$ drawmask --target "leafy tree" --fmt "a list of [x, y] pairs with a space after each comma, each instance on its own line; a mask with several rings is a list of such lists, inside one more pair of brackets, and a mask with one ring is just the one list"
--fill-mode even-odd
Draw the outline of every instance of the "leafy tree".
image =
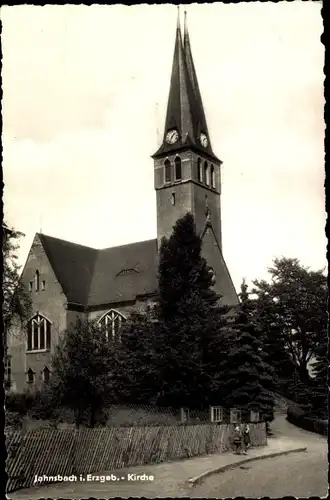
[[235, 339], [226, 359], [226, 369], [224, 370], [225, 376], [221, 392], [224, 404], [228, 408], [236, 407], [242, 410], [252, 410], [261, 412], [263, 419], [269, 421], [273, 419], [274, 398], [272, 393], [274, 389], [274, 371], [270, 365], [265, 361], [266, 357], [263, 351], [260, 333], [253, 316], [253, 305], [248, 297], [247, 286], [243, 281], [240, 295], [241, 303], [237, 313], [233, 327], [235, 332]]
[[111, 369], [113, 358], [114, 344], [107, 339], [105, 331], [100, 329], [99, 325], [92, 321], [86, 320], [78, 320], [77, 324], [68, 329], [61, 337], [52, 360], [53, 372], [52, 382], [53, 400], [56, 404], [65, 406], [74, 409], [76, 425], [78, 428], [85, 412], [89, 411], [89, 426], [94, 427], [97, 413], [106, 405], [112, 392], [113, 380]]
[[2, 308], [4, 329], [3, 340], [3, 347], [5, 367], [5, 388], [10, 389], [9, 368], [7, 354], [7, 338], [10, 328], [14, 322], [18, 321], [21, 325], [27, 320], [31, 313], [31, 300], [30, 295], [20, 279], [20, 267], [18, 261], [19, 240], [24, 234], [12, 228], [10, 229], [4, 222], [2, 226], [3, 234], [3, 301]]
[[269, 297], [260, 293], [257, 300], [251, 301], [254, 317], [259, 329], [260, 333], [259, 339], [262, 343], [262, 347], [264, 355], [264, 361], [273, 367], [275, 376], [276, 387], [276, 391], [287, 396], [292, 396], [295, 367], [290, 355], [286, 348], [278, 323], [273, 312], [273, 304]]
[[298, 259], [281, 258], [274, 260], [273, 266], [268, 270], [271, 276], [271, 281], [261, 280], [255, 280], [253, 292], [257, 295], [259, 303], [259, 311], [267, 305], [263, 317], [263, 325], [268, 324], [268, 330], [276, 331], [278, 342], [274, 342], [280, 349], [284, 348], [290, 356], [292, 362], [298, 373], [302, 383], [309, 384], [310, 378], [307, 366], [315, 353], [321, 340], [325, 335], [327, 323], [326, 307], [327, 297], [327, 281], [322, 271], [313, 271], [301, 265]]
[[205, 260], [201, 255], [202, 247], [201, 238], [197, 235], [193, 216], [189, 213], [176, 222], [169, 240], [163, 239], [161, 246], [158, 277], [159, 285], [159, 298], [157, 310], [157, 340], [156, 345], [157, 365], [161, 371], [162, 389], [160, 403], [177, 407], [185, 405], [194, 408], [206, 407], [218, 393], [221, 359], [225, 357], [228, 347], [228, 333], [225, 316], [227, 310], [218, 306], [219, 298], [213, 288], [213, 276]]
[[5, 223], [3, 226], [3, 307], [3, 316], [5, 329], [7, 332], [14, 318], [18, 318], [22, 323], [27, 320], [31, 312], [31, 299], [29, 294], [20, 279], [20, 267], [18, 261], [19, 240], [24, 234], [12, 228], [10, 230]]

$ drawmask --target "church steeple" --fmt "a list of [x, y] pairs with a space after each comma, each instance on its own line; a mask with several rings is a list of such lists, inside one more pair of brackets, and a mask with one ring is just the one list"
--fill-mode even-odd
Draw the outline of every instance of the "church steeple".
[[201, 134], [205, 134], [207, 138], [208, 143], [206, 147], [204, 145], [203, 150], [212, 156], [214, 156], [211, 145], [207, 124], [202, 100], [195, 68], [192, 55], [187, 22], [187, 13], [185, 10], [184, 17], [184, 48], [185, 60], [187, 71], [193, 94], [193, 110], [196, 140], [200, 143], [200, 138]]
[[173, 59], [170, 86], [164, 130], [164, 135], [162, 144], [158, 151], [152, 156], [155, 158], [185, 148], [191, 148], [209, 156], [215, 160], [219, 161], [212, 151], [205, 115], [192, 56], [185, 12], [184, 40], [184, 45], [182, 38], [179, 16], [178, 14], [175, 45]]

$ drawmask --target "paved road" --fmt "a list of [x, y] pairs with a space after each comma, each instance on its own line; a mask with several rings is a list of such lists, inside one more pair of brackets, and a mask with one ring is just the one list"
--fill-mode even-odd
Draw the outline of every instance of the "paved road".
[[244, 466], [211, 476], [201, 484], [193, 488], [190, 495], [193, 499], [199, 497], [206, 498], [233, 498], [239, 496], [257, 498], [268, 496], [272, 498], [279, 498], [284, 496], [303, 497], [315, 496], [324, 497], [328, 494], [328, 463], [327, 456], [328, 448], [326, 439], [314, 434], [300, 430], [280, 417], [273, 423], [273, 429], [278, 436], [288, 436], [299, 441], [303, 440], [307, 447], [307, 452], [297, 453], [279, 457], [248, 463]]
[[190, 494], [191, 498], [234, 498], [240, 496], [254, 498], [268, 497], [273, 498], [280, 498], [285, 496], [302, 497], [325, 497], [328, 491], [327, 480], [327, 459], [326, 452], [321, 454], [315, 450], [299, 453], [248, 463], [240, 468], [211, 476], [202, 484], [193, 489]]

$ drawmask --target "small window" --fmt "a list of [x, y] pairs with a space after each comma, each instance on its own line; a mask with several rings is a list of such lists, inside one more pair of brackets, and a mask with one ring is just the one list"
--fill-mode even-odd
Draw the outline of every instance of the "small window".
[[214, 188], [215, 188], [215, 172], [214, 167], [215, 166], [211, 165], [211, 187]]
[[33, 281], [30, 281], [29, 284], [29, 292], [32, 292], [33, 288]]
[[202, 182], [202, 163], [201, 158], [198, 158], [197, 163], [197, 170], [198, 182]]
[[9, 356], [7, 356], [5, 364], [5, 382], [7, 387], [9, 388], [11, 385], [11, 357]]
[[204, 165], [204, 181], [206, 185], [209, 185], [209, 171], [208, 164], [205, 160]]
[[49, 371], [48, 367], [44, 367], [42, 374], [43, 376], [43, 381], [44, 383], [48, 383], [50, 379], [50, 369]]
[[166, 159], [164, 164], [165, 166], [165, 182], [167, 183], [172, 181], [172, 167], [170, 161], [167, 159]]
[[27, 382], [31, 384], [32, 383], [34, 383], [35, 379], [35, 372], [30, 368], [29, 370], [28, 368], [27, 375]]
[[171, 200], [172, 205], [175, 205], [175, 193], [173, 192], [172, 191]]
[[40, 275], [38, 269], [35, 274], [35, 291], [39, 291], [40, 285]]
[[45, 291], [45, 282], [43, 279], [42, 284], [42, 288], [41, 286], [42, 291]]
[[182, 178], [182, 168], [181, 161], [180, 157], [176, 157], [175, 160], [175, 179], [177, 180], [181, 180]]

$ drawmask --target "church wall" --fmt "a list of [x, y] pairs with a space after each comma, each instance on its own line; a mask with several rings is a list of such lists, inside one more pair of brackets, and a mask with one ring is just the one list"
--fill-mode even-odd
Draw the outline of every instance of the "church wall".
[[121, 314], [125, 317], [128, 318], [133, 311], [138, 312], [144, 312], [148, 306], [152, 305], [155, 300], [156, 299], [147, 297], [145, 298], [138, 298], [135, 302], [131, 303], [112, 304], [105, 306], [100, 309], [95, 310], [89, 312], [89, 319], [94, 320], [98, 320], [102, 318], [102, 316], [111, 310], [115, 310]]
[[222, 255], [220, 252], [211, 229], [208, 228], [203, 238], [202, 245], [202, 255], [213, 269], [215, 273], [215, 291], [223, 296], [223, 302], [229, 306], [234, 306], [239, 303], [237, 295], [229, 273], [227, 269]]
[[[27, 327], [17, 324], [10, 330], [8, 341], [8, 350], [11, 357], [11, 376], [13, 384], [12, 389], [21, 392], [29, 389], [33, 390], [42, 386], [42, 370], [46, 365], [51, 371], [51, 356], [54, 351], [54, 347], [58, 342], [60, 332], [66, 329], [67, 322], [66, 299], [61, 287], [57, 280], [46, 254], [37, 235], [33, 243], [26, 262], [22, 275], [22, 281], [28, 288], [29, 282], [33, 282], [33, 288], [31, 292], [32, 306], [32, 318], [37, 312], [47, 318], [51, 323], [51, 350], [45, 350], [27, 352]], [[35, 373], [35, 384], [27, 384], [27, 377], [26, 372], [30, 367]], [[34, 279], [37, 269], [40, 274], [40, 287], [39, 291], [35, 291], [35, 286]], [[45, 289], [42, 291], [42, 281], [45, 281]]]

